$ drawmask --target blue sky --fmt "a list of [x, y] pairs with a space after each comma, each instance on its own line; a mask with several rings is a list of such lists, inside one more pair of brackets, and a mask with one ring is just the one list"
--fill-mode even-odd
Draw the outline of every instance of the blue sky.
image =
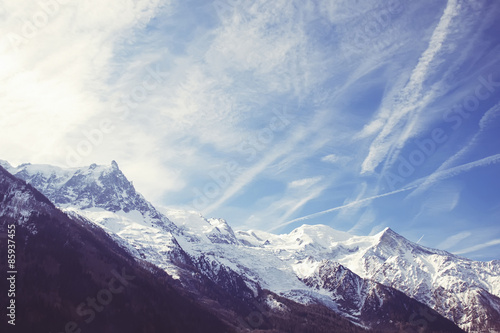
[[71, 166], [95, 163], [108, 164], [114, 159], [140, 192], [156, 204], [203, 212], [207, 216], [225, 218], [234, 228], [287, 232], [305, 223], [319, 223], [361, 235], [373, 234], [388, 226], [411, 240], [479, 260], [497, 259], [500, 252], [500, 69], [498, 55], [500, 48], [500, 5], [495, 1], [326, 1], [255, 1], [241, 0], [191, 1], [48, 1], [35, 7], [31, 2], [8, 0], [0, 5], [1, 36], [0, 47], [0, 127], [1, 157], [14, 165], [25, 162]]

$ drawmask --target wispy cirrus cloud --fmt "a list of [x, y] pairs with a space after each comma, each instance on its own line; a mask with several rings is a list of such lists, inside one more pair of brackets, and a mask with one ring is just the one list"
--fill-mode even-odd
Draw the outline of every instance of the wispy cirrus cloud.
[[488, 241], [485, 243], [476, 245], [460, 250], [454, 252], [454, 253], [459, 255], [473, 253], [492, 246], [499, 245], [500, 243], [500, 239], [493, 239], [495, 240]]
[[365, 127], [359, 136], [364, 138], [380, 129], [380, 132], [370, 146], [369, 152], [362, 165], [362, 173], [372, 172], [394, 149], [401, 148], [409, 137], [414, 134], [414, 129], [420, 110], [431, 101], [432, 92], [424, 92], [423, 85], [433, 62], [439, 53], [451, 27], [452, 21], [459, 12], [457, 6], [457, 0], [449, 0], [441, 18], [434, 31], [430, 40], [428, 47], [421, 56], [417, 64], [413, 70], [409, 81], [397, 96], [395, 101], [386, 106], [387, 109], [381, 112], [381, 116]]
[[[428, 178], [424, 177], [413, 182], [404, 188], [384, 193], [364, 198], [342, 205], [294, 219], [283, 223], [272, 228], [270, 231], [277, 230], [285, 226], [298, 222], [312, 219], [333, 212], [351, 208], [370, 201], [408, 191], [416, 188]], [[453, 177], [477, 167], [482, 167], [498, 163], [500, 162], [500, 154], [496, 154], [476, 161], [471, 162], [455, 167], [446, 170], [442, 170], [434, 180], [436, 182]]]
[[348, 156], [341, 156], [337, 154], [328, 154], [330, 155], [323, 156], [321, 159], [322, 162], [326, 162], [328, 163], [335, 164], [346, 165], [350, 160], [351, 162], [352, 158]]
[[289, 132], [289, 136], [283, 141], [272, 148], [256, 163], [251, 166], [238, 176], [224, 192], [222, 196], [202, 211], [207, 214], [215, 210], [242, 190], [247, 185], [255, 179], [258, 175], [266, 170], [279, 159], [285, 157], [293, 151], [297, 145], [307, 139], [310, 135], [314, 133], [323, 126], [324, 122], [325, 113], [317, 113], [313, 119], [307, 124], [302, 124], [295, 121], [295, 125]]
[[429, 175], [423, 183], [410, 194], [410, 196], [421, 194], [429, 188], [431, 184], [435, 183], [435, 178], [438, 177], [439, 173], [443, 170], [449, 169], [455, 163], [466, 156], [480, 141], [481, 137], [488, 127], [494, 124], [495, 119], [500, 116], [500, 103], [498, 103], [486, 111], [479, 121], [479, 129], [474, 135], [468, 142], [468, 143], [457, 152], [441, 164], [436, 170], [436, 171]]
[[453, 247], [458, 244], [472, 235], [472, 233], [468, 231], [464, 231], [453, 235], [448, 237], [443, 241], [436, 246], [440, 249], [447, 250]]
[[322, 177], [311, 177], [290, 182], [283, 194], [272, 196], [268, 198], [264, 198], [264, 208], [254, 212], [245, 222], [244, 226], [248, 228], [259, 228], [263, 230], [268, 229], [270, 225], [278, 224], [284, 222], [292, 215], [304, 208], [310, 202], [322, 195], [327, 188], [331, 185], [333, 179], [325, 179]]
[[303, 179], [295, 180], [289, 183], [288, 186], [290, 188], [299, 188], [306, 189], [317, 183], [323, 179], [324, 178], [320, 176], [318, 177], [305, 178]]

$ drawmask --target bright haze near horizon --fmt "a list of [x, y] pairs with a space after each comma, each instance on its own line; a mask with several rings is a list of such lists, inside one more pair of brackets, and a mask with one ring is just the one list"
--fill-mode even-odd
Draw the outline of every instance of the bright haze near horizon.
[[0, 157], [14, 165], [27, 162], [70, 167], [117, 162], [127, 177], [146, 198], [156, 204], [177, 209], [197, 210], [208, 217], [222, 217], [235, 229], [258, 229], [283, 234], [303, 224], [323, 224], [358, 235], [373, 234], [388, 226], [414, 242], [480, 260], [499, 259], [500, 247], [500, 26], [500, 3], [496, 1], [416, 1], [402, 0], [380, 1], [256, 1], [240, 0], [193, 1], [119, 0], [99, 1], [43, 0], [35, 5], [32, 1], [7, 0], [0, 3]]

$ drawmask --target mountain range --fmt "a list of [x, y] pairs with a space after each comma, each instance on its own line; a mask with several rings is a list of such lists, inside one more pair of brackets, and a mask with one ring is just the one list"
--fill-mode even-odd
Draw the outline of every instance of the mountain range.
[[[19, 294], [19, 324], [60, 332], [69, 323], [83, 327], [94, 325], [92, 331], [107, 332], [245, 332], [500, 332], [500, 261], [481, 262], [415, 244], [388, 228], [373, 236], [358, 236], [335, 230], [325, 225], [304, 225], [287, 234], [278, 235], [256, 230], [234, 230], [224, 219], [204, 217], [198, 212], [156, 207], [139, 194], [114, 161], [109, 166], [95, 165], [78, 168], [63, 168], [46, 165], [23, 164], [16, 167], [0, 160], [0, 233], [7, 234], [7, 225], [17, 224], [17, 259], [19, 263], [19, 284], [26, 287]], [[126, 273], [138, 278], [128, 281], [122, 292], [100, 312], [82, 304], [82, 300], [97, 295], [113, 279]]]

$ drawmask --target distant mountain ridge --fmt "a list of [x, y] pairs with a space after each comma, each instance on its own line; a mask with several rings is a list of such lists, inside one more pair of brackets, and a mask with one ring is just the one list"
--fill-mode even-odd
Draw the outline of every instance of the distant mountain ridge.
[[196, 293], [201, 280], [207, 279], [234, 293], [248, 294], [248, 299], [267, 290], [291, 301], [303, 304], [319, 304], [341, 314], [357, 325], [385, 331], [399, 331], [402, 324], [410, 331], [424, 328], [430, 331], [454, 331], [439, 314], [453, 321], [467, 331], [476, 332], [498, 330], [500, 271], [498, 262], [478, 262], [455, 256], [444, 251], [429, 249], [410, 242], [390, 229], [373, 236], [355, 236], [320, 225], [300, 227], [286, 235], [276, 235], [254, 230], [234, 232], [223, 219], [207, 219], [195, 212], [178, 211], [154, 207], [136, 192], [114, 162], [109, 166], [95, 166], [66, 170], [54, 167], [25, 164], [15, 168], [2, 162], [11, 173], [33, 185], [68, 213], [88, 219], [108, 232], [114, 240], [135, 257], [148, 261], [163, 269], [184, 287]]

